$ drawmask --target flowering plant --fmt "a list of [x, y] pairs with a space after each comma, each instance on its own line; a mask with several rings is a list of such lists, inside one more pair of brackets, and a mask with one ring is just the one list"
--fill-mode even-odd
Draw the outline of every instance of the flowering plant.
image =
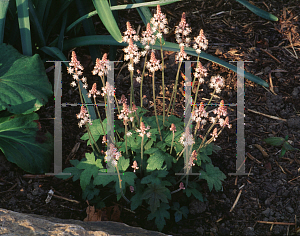
[[[180, 24], [176, 29], [176, 37], [180, 50], [176, 56], [178, 67], [176, 78], [168, 109], [163, 106], [163, 116], [157, 114], [155, 88], [155, 74], [158, 70], [162, 70], [162, 83], [164, 83], [164, 63], [162, 49], [160, 61], [156, 57], [155, 51], [150, 47], [156, 40], [162, 45], [162, 35], [167, 32], [167, 20], [161, 10], [160, 6], [157, 6], [157, 12], [151, 20], [141, 38], [137, 36], [135, 31], [128, 21], [127, 30], [124, 34], [123, 41], [129, 44], [124, 50], [124, 59], [129, 60], [128, 69], [131, 79], [130, 104], [124, 94], [118, 101], [114, 93], [115, 89], [112, 83], [105, 81], [107, 73], [111, 69], [106, 62], [107, 56], [103, 56], [102, 60], [97, 59], [95, 68], [92, 73], [98, 74], [105, 85], [103, 93], [99, 92], [94, 84], [88, 94], [89, 98], [93, 95], [96, 104], [96, 98], [102, 96], [106, 105], [106, 116], [103, 120], [98, 110], [98, 120], [91, 120], [83, 105], [77, 118], [81, 119], [79, 126], [85, 125], [88, 132], [82, 137], [94, 149], [92, 154], [87, 153], [85, 158], [80, 161], [76, 160], [70, 162], [75, 166], [64, 169], [63, 173], [72, 173], [74, 181], [79, 179], [83, 192], [83, 197], [103, 208], [107, 196], [106, 192], [101, 193], [101, 189], [107, 186], [117, 195], [117, 200], [123, 198], [133, 211], [146, 202], [149, 211], [148, 220], [154, 219], [160, 232], [166, 224], [165, 218], [170, 219], [169, 209], [175, 210], [175, 220], [179, 221], [183, 216], [187, 217], [188, 209], [176, 202], [171, 209], [168, 204], [172, 203], [172, 195], [182, 191], [186, 198], [193, 197], [203, 202], [199, 181], [206, 179], [210, 192], [213, 188], [217, 191], [221, 189], [223, 180], [227, 177], [216, 167], [214, 167], [209, 155], [221, 149], [213, 143], [225, 128], [231, 128], [226, 107], [222, 99], [218, 108], [207, 110], [214, 94], [219, 93], [224, 85], [224, 79], [219, 75], [211, 77], [210, 84], [213, 94], [206, 106], [201, 102], [200, 106], [196, 105], [199, 87], [208, 75], [207, 71], [199, 60], [199, 53], [207, 48], [208, 42], [203, 31], [195, 38], [194, 47], [198, 52], [197, 64], [195, 70], [193, 83], [198, 80], [198, 85], [193, 105], [193, 109], [189, 116], [185, 113], [189, 123], [185, 124], [181, 118], [174, 116], [174, 108], [180, 71], [183, 60], [189, 59], [185, 51], [185, 47], [192, 42], [188, 36], [191, 32], [186, 21], [186, 17], [183, 12]], [[152, 80], [154, 116], [146, 116], [147, 111], [143, 106], [142, 85], [147, 69]], [[140, 106], [136, 105], [134, 94], [133, 81], [134, 73], [141, 56], [145, 57], [143, 70], [140, 80]], [[87, 82], [79, 71], [83, 69], [73, 50], [70, 66], [68, 70], [75, 80], [80, 80], [87, 85]], [[141, 54], [133, 42], [139, 40], [148, 47]], [[110, 111], [114, 109], [114, 100], [116, 103], [118, 112], [116, 121]], [[163, 101], [165, 101], [165, 93], [163, 84]], [[102, 139], [102, 149], [97, 141]], [[104, 146], [107, 145], [107, 152], [102, 151]], [[57, 175], [61, 178], [68, 178], [69, 176]], [[117, 136], [113, 137], [112, 126]], [[198, 175], [189, 175], [193, 172]], [[147, 56], [151, 53], [149, 61]]]

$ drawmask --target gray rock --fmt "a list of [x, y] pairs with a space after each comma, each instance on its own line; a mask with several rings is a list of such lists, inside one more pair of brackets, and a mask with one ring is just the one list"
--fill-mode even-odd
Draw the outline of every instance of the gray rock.
[[116, 235], [135, 236], [145, 235], [150, 236], [160, 236], [167, 235], [159, 232], [145, 230], [141, 228], [133, 227], [127, 225], [123, 223], [114, 222], [110, 221], [92, 222], [85, 222], [76, 220], [62, 219], [31, 214], [25, 214], [12, 211], [0, 208], [0, 235], [22, 236], [37, 235], [41, 236], [44, 235], [55, 236], [62, 235], [99, 236], [109, 236], [111, 235], [118, 236]]
[[272, 209], [268, 208], [261, 213], [263, 214], [267, 217], [270, 216], [271, 210]]
[[254, 231], [254, 228], [252, 227], [248, 227], [246, 228], [245, 228], [243, 232], [244, 234], [242, 235], [249, 236], [255, 236], [256, 235]]
[[289, 213], [293, 213], [294, 211], [295, 210], [291, 207], [286, 207], [286, 209]]

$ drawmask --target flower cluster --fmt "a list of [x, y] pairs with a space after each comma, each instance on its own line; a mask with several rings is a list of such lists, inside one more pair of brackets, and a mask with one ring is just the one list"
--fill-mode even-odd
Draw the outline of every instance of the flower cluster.
[[110, 149], [105, 152], [106, 156], [105, 155], [104, 160], [107, 162], [112, 162], [110, 163], [114, 166], [117, 166], [117, 162], [122, 155], [121, 154], [114, 145], [112, 142], [110, 145]]
[[172, 133], [176, 132], [176, 127], [174, 123], [172, 123], [170, 129], [170, 131], [174, 132]]
[[145, 30], [142, 34], [142, 36], [141, 41], [142, 45], [146, 45], [145, 47], [145, 51], [142, 53], [143, 55], [144, 56], [150, 48], [149, 44], [154, 45], [156, 40], [156, 36], [153, 33], [151, 29], [150, 23], [148, 23], [147, 26], [146, 32]]
[[222, 115], [223, 117], [227, 116], [227, 108], [228, 107], [224, 106], [224, 100], [221, 100], [220, 105], [217, 110], [216, 108], [213, 112], [215, 113], [213, 114], [217, 114], [217, 116], [219, 119]]
[[[138, 48], [136, 44], [133, 44], [133, 42], [132, 38], [130, 38], [128, 47], [124, 48], [123, 51], [125, 52], [124, 61], [133, 60], [133, 63], [136, 64], [140, 61], [140, 55], [138, 51]], [[128, 68], [129, 71], [134, 71], [134, 67], [133, 66], [131, 63], [129, 63]]]
[[109, 96], [114, 96], [115, 92], [115, 90], [114, 86], [110, 85], [109, 82], [106, 82], [106, 86], [104, 87], [102, 87], [103, 93], [100, 94], [103, 96], [105, 96], [107, 94]]
[[183, 132], [181, 136], [179, 141], [184, 147], [193, 145], [195, 142], [193, 138], [193, 135], [191, 134], [190, 133], [188, 126], [185, 131], [186, 132]]
[[147, 67], [150, 72], [154, 72], [159, 70], [160, 69], [161, 69], [160, 61], [156, 59], [154, 51], [152, 51], [150, 60], [151, 61], [147, 62]]
[[191, 155], [189, 159], [188, 165], [191, 167], [191, 166], [195, 166], [194, 161], [195, 160], [197, 160], [197, 154], [196, 150], [194, 150]]
[[208, 46], [208, 41], [205, 36], [203, 30], [204, 29], [201, 29], [199, 35], [193, 39], [195, 39], [195, 45], [194, 43], [193, 47], [196, 51], [198, 55], [199, 54], [201, 53], [201, 49], [206, 50]]
[[225, 127], [226, 125], [229, 129], [233, 126], [229, 124], [229, 119], [228, 115], [225, 119], [225, 120], [221, 118], [219, 119], [219, 123], [221, 127]]
[[221, 89], [224, 85], [224, 80], [222, 76], [218, 75], [216, 76], [212, 76], [210, 81], [212, 82], [209, 85], [210, 88], [212, 88], [216, 89], [216, 93], [220, 93], [221, 91]]
[[136, 35], [136, 32], [132, 27], [130, 23], [131, 22], [128, 22], [126, 23], [127, 29], [124, 33], [125, 36], [123, 36], [123, 42], [125, 42], [129, 43], [129, 40], [132, 39], [135, 41], [138, 41], [139, 39], [138, 35]]
[[81, 106], [81, 108], [80, 113], [76, 115], [77, 117], [77, 119], [81, 119], [79, 123], [78, 124], [78, 125], [80, 128], [88, 122], [91, 124], [92, 124], [92, 123], [89, 117], [90, 117], [90, 116], [84, 106]]
[[191, 32], [192, 31], [190, 27], [187, 27], [190, 25], [186, 23], [186, 16], [184, 11], [182, 14], [181, 20], [178, 26], [176, 26], [175, 30], [175, 34], [176, 40], [179, 44], [180, 48], [182, 46], [189, 47], [189, 46], [191, 39], [187, 37]]
[[198, 66], [196, 68], [194, 73], [194, 77], [199, 79], [199, 83], [204, 83], [204, 78], [202, 78], [207, 76], [207, 69], [200, 63], [202, 62], [198, 62]]
[[71, 62], [69, 64], [70, 67], [67, 68], [69, 74], [73, 74], [73, 79], [76, 80], [72, 82], [71, 85], [73, 87], [75, 87], [77, 85], [75, 81], [79, 81], [80, 80], [85, 84], [83, 86], [85, 89], [89, 86], [86, 83], [86, 77], [82, 77], [82, 79], [79, 79], [79, 75], [80, 77], [82, 74], [82, 70], [84, 70], [83, 66], [79, 63], [81, 62], [77, 60], [77, 57], [75, 51], [72, 51]]
[[[123, 108], [120, 113], [119, 115], [118, 113], [118, 119], [123, 119], [124, 126], [125, 125], [125, 123], [126, 125], [129, 120], [132, 122], [133, 122], [134, 118], [133, 116], [129, 118], [129, 114], [135, 112], [132, 110], [130, 110], [126, 102], [123, 103]], [[125, 135], [131, 136], [131, 134], [133, 133], [129, 132]]]
[[167, 27], [165, 26], [169, 23], [168, 22], [166, 18], [166, 17], [161, 11], [160, 5], [157, 5], [157, 9], [156, 13], [151, 19], [151, 23], [153, 26], [152, 30], [154, 34], [156, 32], [157, 32], [156, 36], [158, 37], [156, 38], [162, 38], [162, 34], [161, 32], [165, 33], [163, 34], [168, 34], [169, 31]]
[[109, 60], [107, 58], [107, 53], [105, 53], [102, 58], [102, 60], [101, 61], [98, 57], [96, 60], [96, 64], [93, 71], [92, 72], [93, 75], [99, 74], [97, 75], [101, 77], [104, 75], [107, 75], [109, 69], [110, 70], [111, 70], [111, 66], [109, 66]]
[[184, 59], [189, 60], [190, 58], [184, 50], [184, 46], [181, 46], [180, 50], [181, 51], [177, 53], [175, 59], [177, 61], [183, 61]]
[[[193, 111], [191, 119], [196, 122], [197, 122], [197, 129], [201, 128], [202, 129], [203, 127], [206, 123], [207, 122], [205, 118], [204, 120], [203, 117], [207, 118], [208, 117], [208, 113], [205, 110], [203, 102], [201, 102], [199, 108], [195, 108], [195, 110]], [[201, 124], [201, 127], [200, 126]]]
[[137, 132], [141, 134], [138, 135], [142, 137], [145, 135], [145, 133], [149, 139], [150, 135], [151, 137], [151, 133], [149, 131], [147, 134], [146, 133], [146, 131], [150, 129], [150, 128], [148, 125], [146, 128], [143, 122], [141, 122], [140, 127], [140, 129], [136, 129]]
[[94, 83], [91, 90], [89, 91], [88, 96], [90, 98], [92, 94], [95, 99], [96, 97], [96, 95], [100, 95], [101, 93], [101, 92], [97, 90], [97, 85], [98, 84]]
[[216, 139], [218, 136], [217, 128], [216, 128], [212, 131], [214, 132], [210, 134], [213, 138], [214, 141], [216, 141]]

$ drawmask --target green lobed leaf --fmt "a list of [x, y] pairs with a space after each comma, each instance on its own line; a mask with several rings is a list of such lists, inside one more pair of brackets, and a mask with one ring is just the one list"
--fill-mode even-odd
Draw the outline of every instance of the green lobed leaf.
[[152, 184], [148, 184], [148, 189], [147, 187], [143, 194], [142, 199], [148, 199], [148, 204], [150, 205], [150, 209], [153, 214], [157, 209], [157, 208], [161, 206], [160, 202], [163, 202], [168, 203], [168, 199], [171, 199], [171, 194], [169, 189], [162, 185]]
[[147, 161], [148, 164], [146, 168], [148, 171], [152, 171], [156, 169], [159, 170], [161, 170], [164, 162], [166, 163], [168, 169], [170, 169], [172, 166], [172, 162], [175, 163], [176, 163], [176, 159], [172, 156], [169, 154], [158, 148], [150, 148], [143, 153], [148, 154], [150, 154], [150, 156]]
[[99, 195], [100, 191], [99, 189], [95, 188], [95, 187], [91, 182], [85, 189], [82, 193], [82, 198], [85, 200], [89, 200], [89, 201], [93, 199], [95, 197]]
[[90, 164], [87, 168], [86, 167], [83, 171], [80, 176], [80, 185], [83, 191], [84, 189], [85, 191], [86, 186], [90, 183], [91, 179], [92, 176], [97, 177], [99, 172], [99, 168], [96, 166], [91, 164], [91, 166]]
[[[103, 132], [102, 126], [99, 119], [95, 119], [97, 120], [94, 120], [92, 125], [89, 126], [90, 131], [96, 143], [98, 141], [100, 137], [106, 135], [106, 134], [107, 126], [106, 128], [107, 123], [107, 119], [103, 120], [102, 122], [104, 130]], [[89, 140], [89, 135], [90, 134], [86, 133], [81, 137], [81, 140], [88, 140], [87, 145], [89, 145], [91, 144], [91, 140]]]
[[130, 163], [130, 159], [125, 159], [125, 157], [121, 156], [118, 161], [118, 167], [120, 172], [125, 172], [129, 166], [130, 165], [129, 161]]
[[27, 172], [34, 174], [41, 173], [45, 173], [49, 170], [53, 155], [53, 138], [50, 133], [44, 134], [41, 130], [40, 124], [38, 120], [39, 118], [36, 112], [24, 115], [20, 114], [20, 115], [11, 114], [8, 116], [0, 117], [0, 148], [6, 157], [8, 161], [14, 163]]
[[166, 203], [162, 203], [160, 207], [154, 212], [152, 212], [148, 215], [147, 220], [153, 220], [151, 219], [155, 218], [155, 222], [159, 231], [163, 231], [162, 230], [166, 224], [165, 218], [168, 219], [170, 219], [170, 215], [168, 211], [166, 210], [170, 208], [170, 206]]
[[199, 185], [195, 182], [189, 182], [188, 185], [189, 186], [182, 191], [187, 194], [185, 195], [188, 197], [190, 197], [192, 193], [194, 197], [200, 201], [204, 202], [203, 201], [203, 197], [199, 190], [197, 189], [200, 189]]
[[211, 164], [207, 164], [205, 170], [206, 171], [202, 170], [200, 171], [201, 175], [200, 174], [199, 179], [204, 179], [207, 181], [210, 192], [213, 188], [214, 187], [216, 191], [217, 191], [221, 190], [222, 184], [221, 180], [222, 181], [224, 181], [226, 178], [225, 174], [221, 171], [220, 171], [218, 167], [215, 167]]
[[142, 205], [143, 200], [142, 197], [144, 190], [144, 186], [139, 182], [141, 182], [139, 178], [136, 182], [135, 190], [135, 194], [131, 199], [131, 210], [133, 211], [139, 207], [141, 205]]
[[22, 55], [10, 45], [2, 44], [0, 47], [1, 54], [0, 55], [0, 111], [6, 109], [10, 112], [16, 114], [28, 114], [37, 110], [48, 102], [48, 98], [53, 94], [51, 85], [45, 72], [45, 69], [39, 55], [35, 54], [34, 56], [30, 57]]

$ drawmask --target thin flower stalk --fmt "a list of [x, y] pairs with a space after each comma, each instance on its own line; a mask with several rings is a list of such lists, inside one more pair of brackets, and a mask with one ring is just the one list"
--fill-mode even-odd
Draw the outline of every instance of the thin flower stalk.
[[148, 52], [150, 49], [150, 44], [154, 45], [156, 40], [156, 36], [152, 32], [150, 23], [148, 23], [147, 26], [146, 31], [143, 32], [142, 35], [141, 41], [142, 45], [145, 45], [145, 50], [142, 52], [141, 53], [142, 56], [145, 56], [144, 64], [143, 69], [142, 75], [141, 76], [141, 80], [140, 93], [141, 109], [143, 106], [143, 97], [142, 92], [143, 80], [146, 67], [148, 56]]
[[164, 61], [162, 45], [162, 33], [167, 34], [169, 33], [167, 26], [168, 22], [165, 14], [162, 13], [160, 5], [157, 5], [157, 10], [155, 15], [154, 13], [154, 17], [151, 20], [151, 25], [152, 23], [153, 27], [152, 29], [155, 34], [156, 32], [156, 37], [159, 38], [160, 42], [161, 54], [162, 65], [161, 63], [162, 69], [162, 80], [163, 100], [163, 125], [165, 125], [165, 91], [164, 72]]
[[140, 60], [140, 52], [139, 54], [137, 45], [133, 43], [133, 41], [137, 41], [140, 39], [139, 38], [136, 34], [136, 32], [132, 27], [130, 23], [131, 22], [127, 22], [126, 27], [127, 25], [127, 29], [124, 33], [123, 40], [123, 42], [127, 42], [129, 44], [128, 47], [124, 48], [123, 51], [125, 52], [124, 59], [125, 61], [130, 60], [130, 62], [128, 66], [128, 70], [130, 71], [131, 85], [130, 104], [130, 108], [132, 108], [132, 102], [134, 102], [133, 81], [134, 64], [137, 64]]
[[152, 50], [151, 57], [151, 58], [147, 65], [149, 72], [152, 72], [152, 78], [153, 94], [154, 108], [156, 120], [160, 136], [161, 142], [162, 140], [161, 130], [160, 128], [157, 115], [156, 103], [155, 88], [155, 71], [159, 70], [161, 68], [160, 61], [155, 58], [154, 50], [153, 52]]
[[146, 127], [144, 123], [142, 121], [140, 124], [140, 129], [136, 129], [136, 130], [142, 138], [141, 147], [141, 165], [140, 163], [141, 169], [141, 175], [143, 172], [143, 153], [144, 141], [144, 137], [145, 133], [147, 136], [148, 137], [152, 136], [151, 135], [150, 131], [146, 134], [147, 133], [145, 132], [151, 128], [148, 126]]
[[173, 134], [172, 139], [170, 153], [171, 155], [172, 151], [173, 145], [175, 133], [176, 132], [176, 128], [175, 124], [172, 123], [170, 128], [170, 132], [171, 130]]

